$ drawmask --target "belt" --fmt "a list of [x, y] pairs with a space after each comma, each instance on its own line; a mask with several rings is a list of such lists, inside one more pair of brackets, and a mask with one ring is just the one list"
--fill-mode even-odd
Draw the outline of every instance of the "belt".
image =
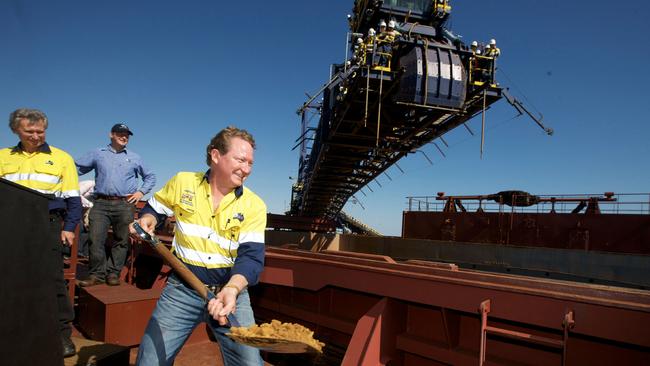
[[[205, 287], [216, 296], [221, 290], [224, 286], [226, 284], [204, 284]], [[194, 290], [191, 285], [190, 285], [174, 272], [171, 274], [177, 278], [179, 282], [180, 282], [186, 287], [190, 289]]]
[[122, 196], [112, 196], [106, 195], [96, 194], [96, 199], [111, 200], [121, 200], [126, 201], [127, 199], [126, 197]]

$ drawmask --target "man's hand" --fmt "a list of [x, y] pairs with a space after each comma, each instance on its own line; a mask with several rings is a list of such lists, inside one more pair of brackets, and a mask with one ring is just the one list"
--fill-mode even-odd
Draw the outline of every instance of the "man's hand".
[[[155, 228], [157, 224], [157, 221], [156, 217], [150, 214], [145, 214], [137, 220], [139, 224], [145, 231], [151, 235], [154, 235]], [[140, 238], [131, 223], [129, 226], [129, 232], [131, 236], [139, 241]]]
[[218, 321], [221, 326], [228, 324], [227, 316], [231, 313], [235, 314], [236, 308], [236, 299], [239, 294], [248, 284], [246, 278], [240, 274], [234, 274], [227, 283], [216, 296], [216, 299], [212, 300], [208, 303], [208, 311], [213, 318]]
[[134, 193], [126, 196], [128, 202], [132, 204], [136, 204], [144, 195], [142, 192], [138, 191], [137, 191]]
[[61, 231], [61, 236], [60, 234], [62, 244], [66, 246], [70, 246], [73, 244], [75, 236], [75, 234], [74, 232], [66, 231]]
[[216, 299], [210, 300], [207, 307], [209, 314], [222, 326], [227, 325], [228, 321], [227, 316], [232, 313], [234, 314], [236, 310], [236, 299], [238, 294], [238, 290], [232, 287], [225, 287], [216, 295]]

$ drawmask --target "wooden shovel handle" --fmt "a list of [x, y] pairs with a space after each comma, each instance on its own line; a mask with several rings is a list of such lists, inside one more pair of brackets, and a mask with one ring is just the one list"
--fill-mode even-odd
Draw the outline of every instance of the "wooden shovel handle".
[[153, 248], [174, 271], [174, 272], [192, 287], [204, 300], [209, 301], [214, 296], [200, 280], [186, 267], [184, 263], [179, 260], [165, 245], [161, 244], [152, 245]]
[[177, 274], [197, 292], [204, 300], [208, 301], [215, 297], [198, 278], [186, 267], [184, 263], [177, 258], [172, 252], [155, 237], [146, 232], [137, 221], [132, 225], [141, 239], [149, 244]]

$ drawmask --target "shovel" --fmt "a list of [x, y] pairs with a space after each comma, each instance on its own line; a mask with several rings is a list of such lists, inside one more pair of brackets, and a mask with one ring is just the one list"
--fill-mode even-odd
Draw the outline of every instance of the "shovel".
[[[205, 285], [164, 245], [161, 243], [157, 237], [146, 232], [136, 220], [133, 226], [139, 238], [143, 241], [148, 243], [178, 275], [196, 291], [207, 303], [216, 296], [207, 289]], [[231, 333], [225, 334], [234, 341], [238, 343], [254, 347], [268, 352], [279, 353], [321, 353], [323, 352], [306, 343], [298, 341], [268, 337], [257, 337], [236, 335]], [[233, 315], [229, 314], [227, 318], [231, 326], [235, 327], [239, 327], [239, 323]]]

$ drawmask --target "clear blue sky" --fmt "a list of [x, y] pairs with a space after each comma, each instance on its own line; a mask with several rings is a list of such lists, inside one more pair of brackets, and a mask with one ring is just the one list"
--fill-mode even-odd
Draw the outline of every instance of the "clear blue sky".
[[[327, 79], [331, 63], [344, 61], [347, 18], [354, 1], [257, 1], [235, 2], [203, 1], [97, 1], [3, 0], [0, 4], [0, 113], [6, 118], [13, 109], [24, 106], [42, 109], [49, 117], [48, 142], [76, 156], [108, 142], [109, 129], [115, 122], [126, 122], [135, 133], [129, 148], [141, 154], [158, 175], [158, 188], [177, 171], [205, 170], [204, 149], [212, 135], [229, 123], [251, 130], [258, 142], [254, 172], [247, 185], [265, 199], [271, 212], [281, 213], [289, 206], [291, 177], [296, 175], [298, 155], [290, 150], [299, 134], [299, 119], [294, 112], [305, 100], [304, 92], [314, 93]], [[446, 159], [431, 144], [423, 148], [434, 161], [433, 167], [418, 153], [399, 162], [405, 174], [393, 167], [379, 179], [382, 188], [371, 182], [373, 191], [358, 195], [364, 207], [349, 203], [345, 210], [385, 234], [400, 235], [401, 215], [408, 195], [433, 195], [440, 190], [452, 194], [482, 194], [517, 188], [537, 194], [563, 193], [650, 192], [649, 159], [650, 113], [650, 6], [646, 1], [591, 1], [453, 0], [451, 28], [468, 42], [496, 38], [501, 51], [499, 81], [544, 114], [544, 119], [557, 133], [549, 138], [526, 117], [512, 119], [516, 112], [503, 100], [488, 112], [486, 144], [483, 160], [479, 156], [480, 139], [461, 128], [444, 136], [451, 147], [444, 147]], [[0, 146], [14, 145], [18, 138], [6, 127], [0, 133]], [[469, 125], [478, 133], [481, 120], [474, 120]]]

